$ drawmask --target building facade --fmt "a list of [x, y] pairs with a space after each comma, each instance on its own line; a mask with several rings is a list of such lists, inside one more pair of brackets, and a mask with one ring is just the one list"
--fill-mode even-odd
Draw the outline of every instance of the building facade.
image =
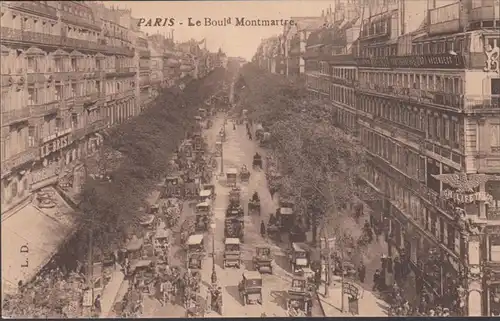
[[[84, 180], [83, 159], [91, 155], [103, 141], [102, 131], [137, 115], [152, 99], [150, 87], [151, 62], [155, 61], [153, 75], [168, 68], [169, 77], [180, 75], [179, 64], [173, 66], [163, 65], [166, 55], [162, 52], [152, 58], [146, 37], [137, 31], [130, 11], [109, 8], [98, 2], [85, 1], [3, 1], [0, 6], [1, 14], [1, 100], [1, 188], [2, 242], [9, 245], [2, 248], [2, 287], [17, 289], [19, 281], [25, 282], [34, 276], [71, 232], [72, 224], [69, 220], [73, 199], [80, 191], [80, 185]], [[29, 266], [25, 266], [24, 258], [18, 252], [29, 246]]]
[[[364, 5], [360, 11], [361, 27], [358, 38], [351, 48], [357, 69], [345, 63], [341, 66], [326, 62], [336, 60], [330, 57], [322, 61], [308, 60], [311, 72], [307, 71], [311, 91], [316, 97], [330, 95], [335, 117], [352, 133], [357, 134], [367, 151], [369, 161], [363, 176], [372, 193], [378, 193], [383, 200], [381, 214], [374, 214], [373, 221], [386, 231], [389, 261], [398, 256], [410, 269], [409, 280], [405, 287], [405, 294], [431, 293], [437, 300], [464, 315], [498, 315], [500, 308], [499, 218], [500, 130], [500, 80], [498, 60], [500, 32], [498, 1], [479, 1], [423, 1], [373, 1]], [[393, 276], [387, 268], [386, 283], [392, 284]], [[330, 88], [324, 83], [330, 78]]]

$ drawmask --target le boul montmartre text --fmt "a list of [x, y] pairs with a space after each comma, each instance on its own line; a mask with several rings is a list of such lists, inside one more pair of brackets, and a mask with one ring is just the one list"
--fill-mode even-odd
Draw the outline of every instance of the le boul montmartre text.
[[220, 19], [214, 19], [206, 17], [201, 19], [195, 19], [190, 17], [185, 21], [178, 21], [174, 18], [162, 18], [159, 17], [155, 18], [140, 18], [137, 23], [138, 27], [171, 27], [176, 24], [181, 25], [186, 25], [192, 27], [205, 27], [228, 26], [233, 25], [237, 27], [257, 27], [276, 26], [295, 25], [294, 20], [282, 19], [247, 19], [243, 17], [235, 18], [228, 17]]

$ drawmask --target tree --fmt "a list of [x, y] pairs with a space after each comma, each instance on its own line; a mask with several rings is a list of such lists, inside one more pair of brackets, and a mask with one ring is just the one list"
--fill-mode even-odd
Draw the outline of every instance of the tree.
[[[327, 108], [320, 102], [311, 102], [306, 99], [306, 89], [300, 80], [290, 81], [283, 77], [263, 72], [250, 63], [242, 67], [242, 76], [246, 84], [241, 93], [240, 108], [248, 109], [250, 117], [255, 121], [263, 123], [267, 126], [271, 134], [271, 147], [277, 154], [281, 172], [283, 176], [281, 193], [294, 196], [299, 213], [313, 223], [313, 239], [317, 239], [317, 225], [343, 208], [353, 199], [356, 193], [356, 176], [364, 162], [364, 151], [355, 138], [346, 134], [331, 123]], [[336, 222], [343, 222], [342, 218], [338, 217]]]
[[[220, 84], [225, 75], [224, 70], [220, 68], [215, 70], [204, 79], [190, 81], [183, 92], [174, 88], [162, 92], [148, 109], [134, 118], [112, 129], [94, 160], [90, 159], [85, 162], [87, 173], [96, 175], [105, 172], [110, 176], [111, 180], [88, 175], [83, 187], [79, 211], [74, 214], [78, 225], [74, 245], [71, 251], [76, 253], [78, 258], [84, 261], [89, 249], [88, 235], [92, 233], [94, 253], [105, 253], [114, 248], [122, 246], [126, 237], [133, 233], [141, 233], [137, 223], [141, 216], [139, 208], [145, 206], [145, 200], [160, 178], [166, 175], [168, 162], [177, 146], [195, 123], [194, 117], [198, 109]], [[2, 315], [24, 318], [31, 317], [49, 318], [78, 317], [82, 315], [74, 311], [71, 304], [80, 301], [81, 293], [77, 294], [73, 293], [75, 286], [64, 281], [47, 282], [47, 277], [24, 286], [22, 291], [7, 297], [2, 303]], [[68, 300], [69, 293], [74, 297]]]

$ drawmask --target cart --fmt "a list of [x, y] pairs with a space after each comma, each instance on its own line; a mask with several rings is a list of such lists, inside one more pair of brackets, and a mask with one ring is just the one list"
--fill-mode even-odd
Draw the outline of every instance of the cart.
[[210, 190], [211, 192], [212, 201], [213, 200], [215, 200], [216, 196], [215, 189], [215, 185], [213, 184], [203, 184], [203, 189], [206, 190]]
[[240, 205], [240, 201], [241, 189], [237, 187], [233, 187], [229, 193], [229, 202], [230, 206], [236, 205]]
[[240, 180], [243, 182], [248, 182], [250, 178], [250, 171], [247, 169], [246, 165], [243, 165], [240, 172]]
[[254, 169], [258, 168], [263, 169], [262, 158], [261, 156], [256, 154], [255, 156], [254, 154], [252, 165], [253, 169]]
[[210, 190], [204, 190], [206, 189], [199, 191], [199, 200], [197, 201], [204, 203], [202, 202], [209, 204], [212, 202], [213, 198], [212, 191]]
[[255, 270], [256, 270], [262, 273], [267, 271], [268, 273], [272, 274], [273, 272], [273, 260], [270, 247], [266, 246], [260, 246], [256, 248], [256, 255], [252, 258], [252, 262]]
[[241, 264], [241, 243], [239, 239], [237, 238], [226, 238], [224, 243], [225, 243], [224, 251], [223, 268], [233, 266], [239, 269]]
[[181, 197], [181, 183], [180, 185], [181, 180], [179, 176], [170, 176], [165, 179], [165, 194], [163, 198], [170, 198], [174, 197], [177, 198]]
[[260, 215], [261, 214], [261, 210], [260, 199], [259, 200], [255, 200], [251, 199], [248, 204], [248, 214], [251, 215], [255, 213], [256, 213]]
[[238, 173], [236, 168], [229, 168], [227, 171], [226, 175], [227, 181], [227, 185], [230, 186], [236, 187]]

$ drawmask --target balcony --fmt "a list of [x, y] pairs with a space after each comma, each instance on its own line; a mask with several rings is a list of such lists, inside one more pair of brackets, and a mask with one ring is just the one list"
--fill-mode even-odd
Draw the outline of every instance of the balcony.
[[123, 92], [115, 93], [110, 94], [106, 95], [106, 101], [111, 101], [120, 99], [135, 95], [135, 91], [134, 89], [130, 89]]
[[492, 112], [496, 113], [500, 112], [500, 95], [485, 95], [483, 96], [467, 96], [465, 99], [465, 111], [470, 112]]
[[44, 15], [49, 17], [53, 19], [57, 19], [57, 12], [56, 8], [46, 5], [42, 4], [41, 2], [35, 1], [7, 1], [3, 3], [11, 8], [22, 11], [38, 15]]
[[51, 35], [42, 33], [27, 31], [23, 31], [16, 29], [5, 27], [0, 27], [0, 37], [2, 41], [21, 42], [26, 42], [40, 45], [40, 46], [63, 47], [67, 47], [71, 49], [101, 51], [106, 52], [110, 54], [121, 55], [132, 57], [134, 56], [134, 50], [124, 47], [114, 47], [106, 45], [102, 45], [91, 41], [64, 37], [57, 35]]
[[41, 117], [58, 112], [60, 108], [60, 105], [58, 101], [52, 101], [52, 102], [40, 104], [32, 104], [28, 106], [31, 108], [31, 116], [34, 117]]
[[134, 67], [118, 67], [113, 70], [106, 72], [106, 77], [125, 76], [132, 76], [136, 74], [136, 68]]
[[386, 96], [392, 98], [396, 98], [405, 101], [412, 101], [416, 103], [432, 105], [439, 107], [455, 108], [459, 110], [464, 110], [464, 102], [463, 95], [444, 92], [409, 88], [403, 87], [385, 86], [381, 86], [372, 83], [357, 85], [356, 88], [361, 91], [373, 94], [379, 96]]
[[6, 126], [17, 122], [21, 122], [26, 120], [30, 118], [31, 116], [31, 108], [29, 107], [24, 107], [24, 108], [5, 111], [1, 114], [1, 122], [2, 126]]
[[86, 127], [86, 134], [90, 134], [96, 132], [97, 132], [107, 127], [107, 123], [105, 119], [100, 119], [93, 122]]
[[78, 96], [74, 98], [75, 104], [78, 105], [83, 105], [92, 103], [99, 99], [99, 93], [91, 93], [82, 96]]
[[68, 23], [76, 25], [87, 28], [92, 30], [101, 31], [99, 24], [95, 22], [88, 19], [85, 19], [69, 13], [67, 12], [63, 12], [61, 18], [62, 21]]

